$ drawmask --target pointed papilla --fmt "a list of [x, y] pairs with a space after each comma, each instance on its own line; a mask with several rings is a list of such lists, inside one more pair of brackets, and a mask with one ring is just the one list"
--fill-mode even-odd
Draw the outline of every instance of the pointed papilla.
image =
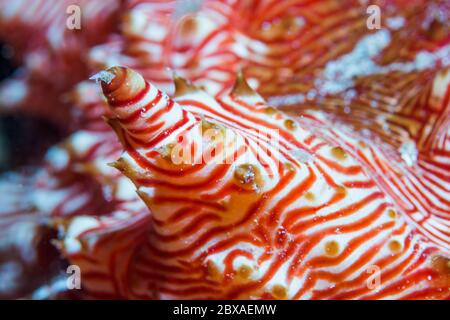
[[176, 97], [180, 97], [189, 93], [196, 92], [200, 91], [200, 89], [185, 79], [175, 74], [173, 75], [174, 79], [175, 91], [174, 96]]

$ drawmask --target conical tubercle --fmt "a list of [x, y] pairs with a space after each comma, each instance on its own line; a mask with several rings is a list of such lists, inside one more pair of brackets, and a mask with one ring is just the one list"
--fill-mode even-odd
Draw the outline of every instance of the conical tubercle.
[[242, 72], [239, 72], [236, 77], [236, 79], [234, 85], [232, 89], [231, 94], [239, 96], [248, 96], [257, 95], [257, 93], [250, 86], [244, 76]]
[[103, 71], [92, 78], [100, 82], [103, 93], [105, 96], [113, 116], [124, 130], [125, 135], [129, 137], [128, 142], [135, 147], [144, 146], [150, 147], [163, 138], [162, 136], [168, 132], [174, 132], [195, 121], [194, 117], [190, 114], [186, 112], [176, 103], [153, 85], [145, 81], [141, 75], [131, 69], [123, 67], [113, 67], [105, 71]]
[[265, 104], [264, 100], [249, 84], [245, 78], [242, 72], [239, 72], [237, 76], [233, 87], [228, 97], [240, 100], [255, 106], [259, 106]]
[[180, 97], [186, 95], [190, 93], [193, 93], [201, 91], [201, 89], [195, 86], [191, 83], [185, 79], [181, 77], [176, 74], [173, 75], [175, 90], [174, 96], [176, 97]]
[[[151, 203], [152, 195], [185, 196], [189, 199], [200, 199], [208, 189], [213, 193], [224, 185], [230, 193], [225, 197], [237, 205], [229, 209], [232, 214], [245, 212], [240, 206], [243, 200], [250, 206], [257, 197], [277, 184], [278, 178], [277, 157], [272, 157], [276, 149], [267, 144], [266, 136], [260, 136], [261, 145], [249, 142], [245, 135], [222, 121], [220, 117], [214, 118], [202, 113], [196, 109], [190, 109], [189, 105], [183, 102], [184, 109], [153, 86], [147, 83], [135, 72], [129, 69], [113, 69], [107, 71], [116, 76], [108, 83], [102, 81], [102, 88], [109, 102], [114, 117], [108, 120], [126, 148], [120, 160], [111, 164], [134, 182], [140, 191], [140, 196], [145, 199], [155, 217], [164, 217], [168, 215], [167, 208]], [[206, 93], [192, 97], [191, 102], [198, 101], [208, 109], [220, 110], [221, 106], [214, 98], [205, 99]], [[128, 101], [122, 100], [121, 104], [115, 104], [115, 93], [120, 93], [121, 99], [128, 95]], [[194, 187], [187, 192], [186, 186], [205, 183], [204, 187]], [[196, 166], [192, 172], [184, 170]], [[183, 170], [186, 174], [178, 176]], [[142, 94], [140, 90], [147, 90]], [[209, 181], [216, 181], [213, 185]]]

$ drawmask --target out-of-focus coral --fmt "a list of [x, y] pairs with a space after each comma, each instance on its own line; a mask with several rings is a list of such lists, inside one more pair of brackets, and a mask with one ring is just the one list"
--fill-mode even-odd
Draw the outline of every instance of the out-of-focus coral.
[[[9, 54], [17, 63], [21, 63], [21, 67], [16, 76], [4, 83], [0, 88], [0, 112], [10, 112], [18, 110], [46, 117], [67, 127], [70, 113], [69, 106], [61, 95], [75, 84], [88, 76], [86, 57], [89, 48], [95, 44], [104, 41], [107, 36], [116, 29], [116, 22], [117, 12], [120, 7], [120, 0], [65, 0], [61, 1], [43, 0], [32, 1], [22, 0], [14, 1], [0, 0], [0, 40], [8, 44]], [[67, 26], [69, 6], [79, 6], [81, 15], [80, 29], [72, 29]]]
[[98, 68], [103, 68], [118, 65], [126, 65], [138, 70], [162, 89], [169, 93], [173, 92], [172, 76], [174, 72], [195, 82], [213, 94], [219, 94], [232, 85], [236, 74], [239, 69], [239, 61], [234, 48], [236, 44], [229, 16], [233, 13], [227, 1], [159, 1], [130, 1], [127, 6], [128, 11], [124, 15], [120, 26], [122, 37], [113, 37], [110, 42], [94, 48], [90, 55], [93, 65]]

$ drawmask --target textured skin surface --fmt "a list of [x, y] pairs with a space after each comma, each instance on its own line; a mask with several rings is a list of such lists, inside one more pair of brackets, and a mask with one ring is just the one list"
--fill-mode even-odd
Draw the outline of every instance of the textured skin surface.
[[[203, 1], [130, 0], [118, 1], [80, 1], [88, 27], [75, 34], [57, 26], [65, 23], [67, 2], [59, 1], [52, 11], [44, 10], [50, 1], [0, 1], [0, 38], [16, 49], [16, 57], [22, 64], [22, 73], [2, 85], [0, 104], [3, 110], [39, 114], [75, 131], [48, 152], [46, 160], [28, 172], [1, 176], [1, 192], [0, 231], [8, 241], [0, 243], [0, 265], [12, 279], [8, 262], [23, 264], [22, 282], [1, 296], [12, 298], [34, 293], [33, 297], [59, 297], [60, 289], [53, 275], [33, 275], [48, 234], [59, 228], [58, 249], [69, 263], [80, 265], [83, 273], [83, 296], [98, 298], [343, 298], [424, 298], [441, 299], [449, 297], [450, 203], [449, 58], [449, 9], [447, 1], [376, 1], [382, 12], [382, 30], [367, 30], [366, 6], [359, 1], [274, 1], [207, 0]], [[237, 142], [226, 147], [240, 155], [228, 164], [176, 165], [168, 157], [180, 131], [188, 133], [186, 144], [209, 147], [207, 130], [237, 137]], [[134, 69], [148, 81], [147, 88], [139, 75], [126, 69], [114, 69], [115, 77], [110, 84], [100, 80], [109, 102], [109, 108], [94, 82], [74, 85], [91, 73], [119, 64]], [[374, 265], [381, 270], [381, 287], [374, 291], [369, 286]], [[241, 80], [229, 94], [239, 70], [264, 101]], [[172, 72], [195, 83], [196, 89], [177, 77], [174, 86]], [[24, 258], [23, 252], [38, 252], [36, 260]], [[27, 240], [17, 230], [30, 230]], [[103, 122], [105, 115], [116, 134]], [[141, 96], [135, 90], [148, 88]]]
[[[79, 251], [84, 257], [75, 261], [88, 271], [91, 252], [100, 252], [112, 259], [126, 255], [126, 263], [115, 273], [114, 290], [110, 295], [131, 298], [276, 298], [280, 299], [329, 298], [448, 298], [450, 278], [447, 267], [441, 268], [436, 265], [447, 260], [449, 238], [444, 236], [434, 244], [414, 222], [400, 199], [386, 185], [385, 179], [401, 175], [404, 166], [392, 166], [379, 148], [368, 145], [344, 128], [340, 130], [332, 129], [327, 121], [311, 114], [296, 122], [281, 113], [273, 112], [241, 79], [232, 93], [217, 100], [177, 79], [180, 89], [174, 101], [129, 69], [113, 68], [114, 80], [101, 85], [111, 107], [113, 125], [126, 151], [114, 165], [133, 181], [152, 214], [144, 228], [150, 228], [140, 238], [116, 237], [117, 244], [104, 245], [101, 235], [92, 226], [86, 231], [80, 226], [78, 240], [96, 236], [99, 243]], [[96, 274], [86, 286], [94, 293], [105, 294], [104, 278]], [[372, 266], [380, 268], [382, 281], [376, 291], [367, 286]], [[190, 162], [178, 163], [176, 148], [181, 145], [195, 152]], [[448, 216], [430, 215], [429, 221], [448, 223]], [[227, 138], [222, 146], [217, 137], [221, 133]], [[205, 155], [213, 155], [209, 162], [204, 159]], [[128, 235], [131, 229], [123, 228], [123, 232]], [[413, 170], [402, 173], [413, 176]], [[208, 130], [216, 132], [216, 140]], [[276, 135], [280, 141], [273, 145]], [[109, 260], [112, 266], [118, 260]]]

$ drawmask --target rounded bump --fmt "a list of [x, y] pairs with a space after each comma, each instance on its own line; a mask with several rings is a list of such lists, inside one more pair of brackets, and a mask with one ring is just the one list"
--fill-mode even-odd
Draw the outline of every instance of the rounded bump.
[[325, 247], [325, 251], [328, 256], [336, 256], [339, 252], [339, 243], [333, 240], [331, 241], [326, 242]]

